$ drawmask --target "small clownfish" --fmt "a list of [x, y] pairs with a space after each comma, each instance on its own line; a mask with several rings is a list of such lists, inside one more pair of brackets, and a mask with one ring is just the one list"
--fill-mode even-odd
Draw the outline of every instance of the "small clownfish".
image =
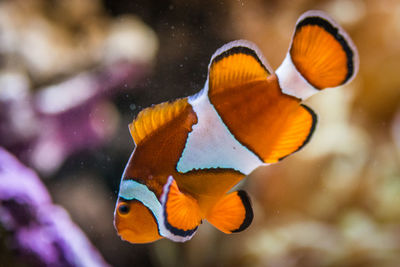
[[143, 109], [129, 126], [130, 132], [136, 145], [123, 174], [114, 215], [114, 224], [121, 238], [132, 243], [149, 243], [165, 237], [174, 241], [183, 242], [191, 239], [204, 219], [224, 233], [241, 232], [251, 224], [253, 215], [250, 199], [244, 190], [229, 192], [236, 184], [257, 167], [277, 162], [300, 149], [309, 141], [316, 126], [317, 118], [316, 113], [300, 102], [325, 88], [342, 85], [353, 79], [358, 70], [358, 54], [355, 46], [344, 30], [330, 18], [320, 11], [308, 11], [298, 19], [287, 56], [274, 74], [257, 47], [248, 41], [240, 40], [231, 42], [218, 49], [212, 57], [208, 69], [208, 77], [204, 87], [200, 92], [192, 96]]

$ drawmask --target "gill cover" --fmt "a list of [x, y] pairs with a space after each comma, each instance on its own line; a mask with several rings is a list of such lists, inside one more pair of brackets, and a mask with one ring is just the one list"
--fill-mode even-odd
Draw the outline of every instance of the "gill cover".
[[116, 209], [114, 217], [114, 225], [117, 230], [119, 236], [124, 240], [128, 241], [132, 243], [147, 243], [155, 241], [162, 238], [159, 234], [157, 221], [151, 211], [138, 200], [125, 200], [121, 199], [118, 203]]
[[123, 239], [132, 243], [146, 243], [155, 241], [162, 238], [159, 229], [159, 216], [161, 209], [161, 205], [156, 196], [147, 186], [134, 180], [126, 179], [122, 179], [120, 187], [119, 197], [114, 214], [114, 225], [122, 239]]

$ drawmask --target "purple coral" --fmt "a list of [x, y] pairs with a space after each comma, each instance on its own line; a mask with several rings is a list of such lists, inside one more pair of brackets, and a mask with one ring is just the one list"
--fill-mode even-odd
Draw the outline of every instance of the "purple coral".
[[[144, 64], [120, 61], [100, 68], [96, 71], [83, 72], [60, 83], [46, 87], [33, 94], [25, 93], [18, 97], [0, 98], [0, 145], [6, 148], [24, 162], [45, 174], [52, 174], [69, 155], [86, 148], [96, 147], [107, 141], [116, 131], [119, 116], [115, 108], [108, 100], [112, 96], [126, 87], [131, 87], [141, 79], [148, 70]], [[15, 86], [16, 82], [6, 81], [10, 87]]]
[[5, 236], [0, 239], [5, 241], [7, 249], [20, 256], [21, 260], [28, 265], [41, 266], [108, 266], [102, 257], [79, 228], [73, 223], [65, 210], [59, 206], [52, 204], [51, 199], [45, 187], [35, 173], [21, 164], [11, 155], [0, 147], [0, 228], [4, 228]]

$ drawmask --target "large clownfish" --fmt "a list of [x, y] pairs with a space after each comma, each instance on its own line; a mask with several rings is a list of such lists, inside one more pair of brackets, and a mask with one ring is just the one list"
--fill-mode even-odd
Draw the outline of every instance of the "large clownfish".
[[353, 79], [358, 70], [358, 56], [356, 48], [346, 32], [328, 16], [319, 11], [308, 11], [299, 17], [288, 53], [280, 67], [274, 73], [255, 44], [242, 40], [230, 42], [216, 51], [210, 61], [207, 80], [203, 89], [195, 95], [143, 109], [129, 126], [130, 132], [136, 145], [123, 174], [114, 217], [114, 224], [121, 238], [133, 243], [153, 242], [164, 237], [181, 242], [190, 240], [204, 219], [224, 233], [241, 232], [252, 223], [253, 213], [248, 195], [242, 190], [229, 192], [235, 185], [257, 167], [277, 162], [300, 149], [309, 141], [316, 126], [317, 116], [310, 108], [300, 102], [325, 88], [342, 85]]

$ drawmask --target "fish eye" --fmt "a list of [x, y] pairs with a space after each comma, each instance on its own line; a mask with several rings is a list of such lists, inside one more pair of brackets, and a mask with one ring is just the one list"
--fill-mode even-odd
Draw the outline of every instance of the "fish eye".
[[130, 210], [129, 206], [126, 204], [122, 204], [120, 205], [119, 205], [118, 209], [119, 213], [123, 215], [127, 214]]

